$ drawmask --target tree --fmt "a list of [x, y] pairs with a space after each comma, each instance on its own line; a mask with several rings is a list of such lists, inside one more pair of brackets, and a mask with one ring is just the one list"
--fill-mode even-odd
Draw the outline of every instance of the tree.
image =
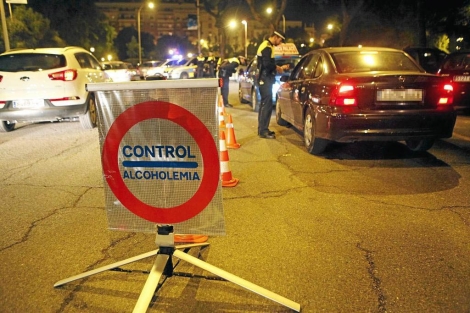
[[[65, 42], [61, 39], [56, 31], [50, 28], [50, 21], [42, 16], [42, 15], [23, 5], [15, 6], [13, 10], [14, 19], [8, 18], [7, 21], [7, 26], [11, 48], [33, 48], [53, 46], [65, 46]], [[2, 47], [4, 50], [3, 36], [2, 38]]]
[[178, 36], [174, 35], [165, 35], [160, 37], [158, 41], [155, 49], [157, 53], [157, 58], [163, 60], [168, 58], [170, 49], [178, 51], [180, 53], [196, 53], [196, 47], [186, 38], [182, 38]]
[[219, 52], [220, 57], [223, 59], [225, 58], [225, 53], [226, 37], [224, 20], [226, 13], [230, 10], [229, 4], [229, 0], [201, 0], [204, 10], [214, 17], [216, 21], [215, 25], [218, 29], [219, 35], [221, 37], [220, 41]]
[[[256, 2], [256, 0], [246, 0], [246, 1], [255, 20], [265, 25], [269, 26], [272, 31], [276, 30], [276, 25], [278, 25], [280, 20], [284, 13], [287, 4], [287, 0], [278, 0], [274, 1], [273, 6], [274, 6], [273, 11], [271, 15], [266, 14], [265, 9], [263, 11], [262, 5], [266, 5], [266, 1], [262, 1], [261, 0], [262, 4]], [[278, 6], [279, 10], [275, 10]]]
[[[114, 40], [114, 46], [117, 52], [117, 55], [120, 60], [125, 60], [131, 58], [138, 57], [138, 42], [136, 38], [138, 38], [138, 32], [133, 26], [129, 26], [122, 29], [117, 35]], [[151, 56], [155, 48], [154, 40], [154, 36], [148, 33], [144, 32], [141, 35], [141, 47], [143, 52], [142, 56]], [[135, 41], [135, 45], [130, 42]]]
[[51, 28], [55, 29], [59, 32], [60, 37], [64, 39], [67, 45], [72, 45], [81, 46], [87, 49], [94, 47], [96, 51], [104, 51], [113, 47], [113, 38], [115, 34], [110, 26], [108, 25], [106, 16], [97, 9], [94, 0], [29, 0], [27, 5], [50, 20]]

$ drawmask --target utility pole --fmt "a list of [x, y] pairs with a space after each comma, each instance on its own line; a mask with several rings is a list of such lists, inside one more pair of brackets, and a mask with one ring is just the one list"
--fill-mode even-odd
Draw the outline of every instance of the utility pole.
[[202, 54], [201, 53], [201, 32], [200, 13], [199, 0], [196, 0], [197, 12], [197, 23], [198, 41], [198, 55]]
[[2, 23], [3, 35], [5, 46], [5, 50], [8, 51], [10, 50], [10, 44], [9, 40], [5, 13], [3, 0], [0, 0], [0, 12]]

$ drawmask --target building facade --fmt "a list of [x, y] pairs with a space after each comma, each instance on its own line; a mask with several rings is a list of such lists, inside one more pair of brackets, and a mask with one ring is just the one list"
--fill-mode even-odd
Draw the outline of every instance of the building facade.
[[[154, 0], [155, 6], [152, 10], [146, 6], [146, 0], [101, 0], [95, 4], [108, 18], [111, 26], [115, 28], [116, 32], [120, 32], [124, 27], [133, 27], [137, 29], [138, 10], [141, 9], [140, 17], [141, 31], [153, 35], [156, 40], [165, 35], [175, 35], [188, 39], [195, 47], [199, 44], [201, 48], [216, 52], [214, 47], [219, 46], [222, 40], [214, 17], [204, 10], [202, 6], [197, 10], [197, 0]], [[250, 41], [257, 41], [269, 34], [269, 28], [253, 19], [245, 12], [234, 10], [234, 16], [228, 14], [224, 29], [227, 43], [237, 51], [241, 52]], [[299, 21], [284, 20], [285, 26], [281, 20], [279, 27], [302, 27], [310, 33], [314, 32], [313, 28], [307, 28]], [[246, 20], [246, 34], [247, 42], [245, 42], [245, 25], [241, 24], [242, 20]], [[197, 18], [199, 14], [199, 29], [197, 27]], [[228, 26], [232, 23], [232, 27]]]
[[188, 1], [169, 1], [161, 0], [155, 2], [155, 8], [151, 9], [147, 7], [145, 1], [125, 1], [101, 0], [95, 4], [108, 18], [111, 26], [115, 28], [116, 32], [120, 32], [124, 27], [133, 27], [137, 29], [138, 12], [141, 7], [140, 20], [140, 26], [141, 32], [152, 34], [157, 41], [159, 37], [166, 35], [175, 35], [186, 38], [196, 46], [199, 38], [207, 40], [210, 45], [216, 45], [218, 42], [218, 31], [215, 25], [215, 18], [204, 10], [199, 9], [199, 22], [200, 30], [197, 29], [197, 13], [196, 0]]

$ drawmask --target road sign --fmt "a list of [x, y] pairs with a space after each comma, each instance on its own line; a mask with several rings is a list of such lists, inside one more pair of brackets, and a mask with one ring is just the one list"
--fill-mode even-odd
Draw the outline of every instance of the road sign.
[[100, 83], [87, 85], [87, 90], [95, 92], [99, 118], [99, 129], [106, 207], [109, 228], [128, 231], [155, 232], [156, 224], [173, 224], [175, 233], [185, 234], [225, 235], [224, 227], [218, 144], [218, 123], [216, 108], [218, 94], [217, 79], [200, 80], [155, 81], [120, 83]]

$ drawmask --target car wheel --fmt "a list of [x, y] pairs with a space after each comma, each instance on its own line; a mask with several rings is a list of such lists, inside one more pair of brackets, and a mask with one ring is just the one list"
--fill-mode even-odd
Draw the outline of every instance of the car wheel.
[[80, 123], [83, 129], [92, 129], [96, 127], [97, 125], [97, 110], [95, 100], [92, 94], [91, 96], [90, 94], [87, 107], [87, 111], [84, 115], [80, 115], [79, 118]]
[[239, 99], [240, 103], [247, 103], [247, 102], [243, 97], [241, 86], [239, 86], [239, 92], [238, 90]]
[[281, 113], [282, 114], [278, 99], [276, 98], [275, 110], [276, 114], [276, 121], [278, 125], [283, 126], [289, 126], [289, 123], [281, 117]]
[[307, 149], [310, 154], [316, 155], [320, 154], [324, 152], [328, 145], [328, 140], [321, 138], [316, 138], [315, 133], [315, 124], [314, 117], [310, 108], [306, 112], [304, 123], [304, 143]]
[[180, 75], [181, 80], [182, 79], [188, 79], [189, 77], [188, 73], [184, 72]]
[[407, 146], [411, 151], [418, 152], [423, 152], [429, 150], [433, 145], [435, 141], [435, 139], [422, 139], [420, 140], [407, 140], [405, 141]]
[[254, 88], [252, 89], [251, 98], [252, 109], [254, 112], [258, 112], [259, 110], [259, 101], [258, 94], [256, 88]]
[[13, 130], [14, 130], [16, 123], [9, 123], [6, 121], [0, 121], [0, 132], [9, 132]]

